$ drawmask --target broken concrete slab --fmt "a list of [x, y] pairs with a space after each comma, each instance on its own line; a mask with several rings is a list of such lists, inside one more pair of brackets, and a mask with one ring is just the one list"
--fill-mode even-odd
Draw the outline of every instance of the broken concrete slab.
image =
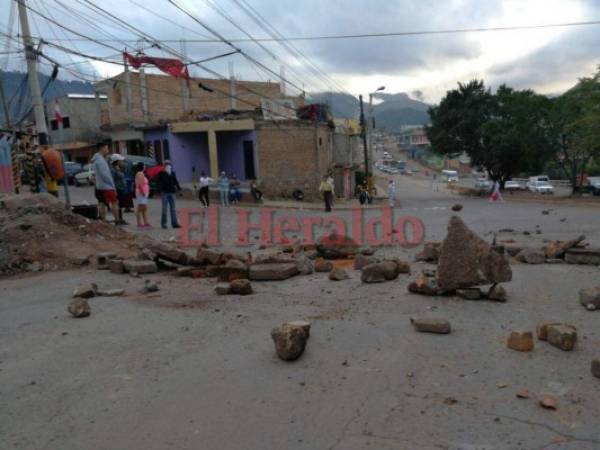
[[286, 253], [276, 253], [272, 254], [260, 254], [255, 257], [252, 264], [273, 264], [288, 263], [292, 263], [297, 260], [291, 255]]
[[565, 252], [565, 261], [570, 264], [595, 265], [600, 265], [600, 248], [572, 248]]
[[229, 286], [231, 294], [240, 295], [249, 295], [253, 293], [253, 289], [251, 284], [249, 280], [245, 279], [236, 279], [231, 282]]
[[305, 350], [309, 334], [305, 325], [294, 322], [289, 322], [273, 328], [271, 332], [271, 336], [274, 343], [277, 356], [281, 359], [287, 361], [292, 361], [297, 359], [302, 355]]
[[492, 286], [491, 286], [488, 291], [486, 295], [486, 297], [490, 300], [496, 301], [499, 302], [506, 302], [507, 298], [507, 292], [505, 288], [501, 285], [500, 284], [496, 284]]
[[564, 351], [572, 351], [577, 340], [577, 331], [574, 326], [563, 324], [552, 324], [547, 327], [547, 341], [552, 345]]
[[115, 259], [117, 255], [113, 252], [101, 252], [96, 255], [96, 268], [100, 270], [108, 270], [109, 266], [109, 263], [108, 263], [110, 259]]
[[122, 259], [110, 259], [108, 262], [109, 269], [112, 273], [116, 273], [120, 274], [121, 273], [125, 273], [125, 268]]
[[334, 267], [332, 271], [329, 274], [329, 279], [333, 281], [340, 281], [345, 280], [350, 278], [349, 274], [346, 271], [346, 270], [340, 267]]
[[153, 253], [158, 257], [170, 262], [182, 265], [188, 265], [189, 259], [187, 253], [171, 245], [166, 244], [158, 242], [149, 242], [145, 244], [145, 248], [149, 250]]
[[96, 294], [98, 296], [105, 296], [110, 297], [123, 296], [125, 293], [125, 289], [121, 288], [116, 288], [112, 289], [97, 289]]
[[298, 274], [298, 269], [295, 263], [284, 263], [280, 264], [254, 264], [249, 267], [249, 279], [259, 281], [273, 281], [284, 280]]
[[538, 339], [542, 341], [547, 341], [548, 327], [552, 325], [560, 325], [560, 323], [558, 322], [540, 322], [536, 327], [536, 334]]
[[441, 334], [449, 334], [451, 331], [451, 326], [449, 321], [445, 319], [439, 318], [410, 318], [411, 323], [417, 331], [422, 332]]
[[219, 281], [231, 281], [239, 279], [248, 279], [248, 269], [246, 265], [242, 262], [236, 259], [230, 259], [223, 265], [219, 266], [218, 273]]
[[145, 274], [152, 273], [156, 273], [158, 270], [157, 264], [153, 261], [147, 260], [123, 260], [124, 267], [126, 272], [130, 273]]
[[507, 343], [507, 347], [514, 350], [524, 352], [528, 352], [534, 350], [533, 334], [529, 331], [512, 331], [508, 339]]
[[566, 252], [570, 249], [575, 247], [579, 244], [586, 239], [585, 235], [581, 235], [576, 238], [568, 241], [559, 241], [555, 242], [549, 246], [546, 250], [546, 258], [550, 259], [563, 258]]
[[446, 291], [491, 283], [506, 282], [512, 280], [512, 272], [508, 260], [502, 255], [493, 250], [490, 245], [470, 230], [458, 216], [452, 216], [448, 225], [448, 233], [442, 244], [438, 264], [437, 280], [439, 288]]
[[224, 261], [224, 257], [222, 252], [220, 251], [207, 248], [200, 248], [197, 252], [196, 259], [197, 263], [201, 265], [221, 265]]
[[[579, 296], [580, 304], [585, 307], [593, 310], [600, 309], [600, 286], [596, 287], [586, 288], [579, 290]], [[588, 308], [591, 304], [594, 308]]]
[[69, 303], [68, 307], [68, 311], [73, 317], [78, 318], [88, 317], [91, 313], [91, 308], [86, 300], [80, 298], [76, 298]]
[[228, 283], [220, 283], [216, 285], [214, 289], [216, 294], [221, 295], [226, 295], [230, 294], [231, 289], [230, 288], [230, 284]]

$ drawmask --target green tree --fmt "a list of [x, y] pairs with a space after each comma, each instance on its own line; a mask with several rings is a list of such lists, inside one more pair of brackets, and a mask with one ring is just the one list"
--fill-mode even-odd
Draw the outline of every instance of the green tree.
[[580, 79], [577, 85], [558, 98], [554, 99], [549, 127], [553, 136], [556, 150], [556, 159], [562, 171], [569, 181], [574, 192], [579, 191], [582, 180], [590, 163], [600, 160], [600, 71], [593, 76]]

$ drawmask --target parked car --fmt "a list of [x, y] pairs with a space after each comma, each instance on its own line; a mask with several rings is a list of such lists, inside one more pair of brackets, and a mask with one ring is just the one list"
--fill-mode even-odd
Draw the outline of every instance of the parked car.
[[475, 182], [475, 188], [477, 189], [486, 190], [490, 190], [492, 186], [492, 182], [489, 180], [485, 178], [478, 178]]
[[64, 162], [65, 170], [65, 174], [67, 178], [69, 184], [74, 184], [75, 176], [77, 174], [82, 171], [83, 167], [81, 164], [74, 162], [66, 161]]
[[542, 194], [553, 194], [554, 192], [553, 187], [549, 182], [545, 181], [534, 181], [528, 183], [528, 189], [532, 192], [534, 192]]
[[600, 196], [600, 177], [589, 177], [587, 180], [587, 185], [584, 186], [584, 191], [592, 194], [598, 196]]
[[445, 181], [449, 183], [457, 183], [459, 180], [458, 176], [458, 172], [455, 170], [442, 170], [441, 177], [442, 175], [442, 180]]
[[81, 171], [74, 175], [74, 182], [75, 186], [90, 185], [94, 185], [95, 182], [94, 177], [94, 173], [91, 164], [87, 164], [83, 166]]
[[507, 191], [516, 191], [521, 190], [521, 186], [518, 182], [510, 180], [507, 180], [504, 185], [504, 189]]

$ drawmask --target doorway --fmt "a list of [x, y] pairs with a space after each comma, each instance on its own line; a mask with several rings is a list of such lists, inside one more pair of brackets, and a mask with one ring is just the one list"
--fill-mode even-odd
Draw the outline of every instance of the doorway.
[[243, 141], [244, 161], [245, 176], [246, 180], [254, 179], [256, 178], [255, 169], [254, 158], [253, 141]]

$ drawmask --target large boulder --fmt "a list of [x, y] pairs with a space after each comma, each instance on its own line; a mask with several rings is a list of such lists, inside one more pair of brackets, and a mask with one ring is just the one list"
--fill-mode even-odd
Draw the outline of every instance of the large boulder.
[[317, 250], [322, 257], [326, 259], [339, 259], [348, 258], [355, 255], [360, 252], [360, 247], [352, 238], [334, 233], [322, 236], [317, 243]]
[[441, 246], [438, 264], [437, 279], [439, 288], [446, 291], [485, 284], [490, 284], [511, 281], [512, 273], [508, 260], [502, 255], [492, 249], [491, 245], [486, 242], [470, 230], [458, 216], [452, 216], [448, 225], [448, 233]]
[[378, 263], [374, 263], [363, 267], [361, 274], [361, 281], [364, 283], [375, 283], [382, 282], [386, 281], [386, 277], [384, 271], [384, 267]]
[[442, 243], [440, 242], [425, 242], [423, 250], [416, 255], [416, 260], [419, 261], [434, 263], [437, 263], [440, 255], [440, 251]]
[[250, 266], [249, 273], [250, 280], [263, 281], [271, 281], [284, 280], [298, 274], [298, 269], [295, 263], [281, 263], [279, 264], [255, 264]]
[[543, 264], [546, 260], [545, 252], [544, 251], [532, 248], [523, 248], [515, 257], [515, 259], [520, 262], [530, 264]]

